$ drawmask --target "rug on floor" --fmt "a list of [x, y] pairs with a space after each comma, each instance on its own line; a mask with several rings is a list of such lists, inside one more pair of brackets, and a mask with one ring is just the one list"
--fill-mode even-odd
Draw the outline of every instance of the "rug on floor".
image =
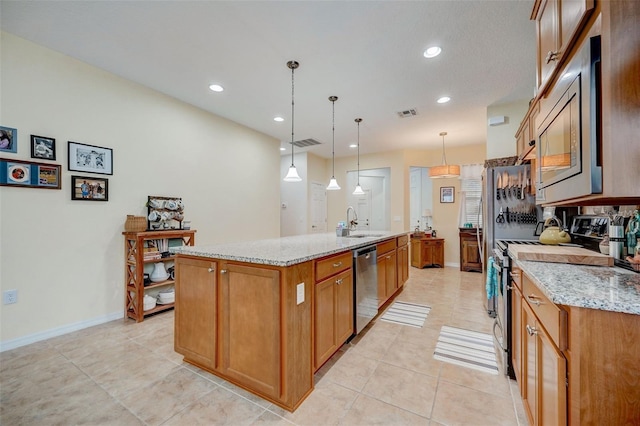
[[499, 370], [497, 364], [495, 350], [493, 340], [491, 335], [474, 331], [446, 326], [442, 326], [433, 357], [438, 360], [462, 366], [497, 375]]
[[383, 321], [421, 328], [431, 308], [428, 306], [405, 302], [396, 301], [392, 304], [380, 318]]

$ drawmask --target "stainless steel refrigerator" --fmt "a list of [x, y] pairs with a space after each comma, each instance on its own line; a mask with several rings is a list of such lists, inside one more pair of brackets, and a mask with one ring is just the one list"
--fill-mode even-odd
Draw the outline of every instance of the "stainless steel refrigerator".
[[[529, 194], [532, 182], [530, 165], [526, 165], [486, 168], [483, 172], [483, 186], [482, 201], [483, 223], [483, 244], [484, 276], [486, 281], [488, 258], [492, 256], [498, 240], [536, 240], [535, 232], [540, 210], [535, 205], [535, 197]], [[496, 302], [488, 300], [488, 305]], [[490, 305], [488, 311], [492, 310]]]

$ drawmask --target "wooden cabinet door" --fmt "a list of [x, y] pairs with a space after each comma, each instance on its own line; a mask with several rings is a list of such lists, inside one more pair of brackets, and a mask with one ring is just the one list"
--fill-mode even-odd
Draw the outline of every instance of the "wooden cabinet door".
[[443, 241], [436, 241], [433, 248], [432, 255], [432, 259], [431, 264], [441, 266], [439, 267], [444, 267], [444, 250]]
[[397, 257], [396, 255], [396, 251], [394, 250], [383, 255], [385, 259], [385, 281], [386, 291], [385, 293], [387, 298], [391, 297], [395, 292], [397, 288], [397, 282], [396, 261]]
[[533, 313], [526, 303], [522, 303], [522, 325], [524, 332], [522, 335], [522, 377], [521, 390], [524, 408], [531, 425], [537, 425], [537, 392], [536, 369], [536, 335], [529, 331], [535, 330], [536, 322], [535, 317]]
[[377, 270], [378, 292], [378, 307], [380, 307], [386, 302], [388, 297], [387, 290], [386, 282], [387, 272], [387, 264], [386, 259], [384, 255], [377, 257]]
[[567, 50], [573, 42], [577, 35], [578, 31], [594, 7], [594, 0], [560, 0], [559, 7], [560, 43], [562, 52]]
[[174, 347], [176, 352], [201, 365], [216, 370], [216, 344], [217, 324], [216, 317], [217, 295], [217, 262], [192, 259], [179, 258], [176, 264], [175, 308]]
[[540, 88], [544, 86], [555, 68], [559, 58], [559, 35], [558, 0], [545, 0], [542, 5], [538, 17], [537, 27], [538, 63], [538, 87]]
[[408, 279], [408, 245], [401, 246], [397, 250], [397, 267], [396, 265], [397, 273], [397, 288], [401, 287]]
[[280, 398], [281, 356], [280, 349], [281, 335], [280, 270], [249, 266], [224, 262], [220, 264], [220, 282], [221, 298], [220, 303], [221, 317], [220, 338], [221, 368], [223, 373], [234, 380], [260, 392], [275, 398]]
[[335, 342], [336, 316], [335, 294], [336, 288], [332, 277], [314, 285], [314, 295], [315, 299], [314, 304], [315, 309], [314, 312], [314, 367], [317, 371], [337, 349]]
[[431, 242], [423, 241], [422, 246], [422, 263], [421, 267], [434, 264], [434, 246]]
[[422, 254], [421, 241], [418, 239], [411, 239], [411, 267], [421, 268], [423, 267], [422, 262]]
[[544, 329], [538, 324], [536, 324], [537, 350], [537, 362], [538, 408], [537, 418], [539, 419], [538, 424], [543, 425], [567, 425], [567, 411], [566, 360], [558, 350], [549, 336]]
[[524, 330], [522, 323], [522, 295], [518, 287], [514, 286], [513, 287], [511, 295], [512, 327], [512, 363], [516, 380], [520, 386], [521, 396], [524, 396], [523, 388], [522, 367], [522, 342]]
[[340, 347], [354, 332], [354, 307], [353, 300], [354, 290], [353, 275], [351, 270], [337, 276], [334, 283], [335, 289], [335, 303], [336, 323], [335, 335], [336, 349]]
[[477, 240], [474, 238], [465, 237], [462, 241], [462, 269], [466, 271], [482, 271], [482, 267]]

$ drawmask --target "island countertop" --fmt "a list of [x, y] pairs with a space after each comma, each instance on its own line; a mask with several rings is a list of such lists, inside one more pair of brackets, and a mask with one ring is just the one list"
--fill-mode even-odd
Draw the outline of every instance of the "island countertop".
[[534, 282], [547, 297], [556, 304], [640, 315], [640, 274], [617, 267], [576, 265], [572, 264], [530, 261], [517, 260], [517, 264]]
[[[373, 231], [353, 231], [352, 237], [337, 237], [335, 232], [302, 235], [259, 240], [219, 244], [176, 247], [170, 248], [171, 253], [202, 257], [286, 267], [340, 252], [370, 245], [392, 238], [409, 234], [409, 232]], [[353, 235], [366, 235], [357, 239]]]

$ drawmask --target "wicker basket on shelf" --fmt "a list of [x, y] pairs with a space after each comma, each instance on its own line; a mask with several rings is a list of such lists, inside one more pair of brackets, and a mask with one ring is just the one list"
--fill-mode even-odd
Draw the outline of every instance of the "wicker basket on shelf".
[[142, 216], [127, 215], [127, 219], [126, 219], [124, 227], [126, 232], [139, 232], [147, 230], [147, 222], [146, 217]]

